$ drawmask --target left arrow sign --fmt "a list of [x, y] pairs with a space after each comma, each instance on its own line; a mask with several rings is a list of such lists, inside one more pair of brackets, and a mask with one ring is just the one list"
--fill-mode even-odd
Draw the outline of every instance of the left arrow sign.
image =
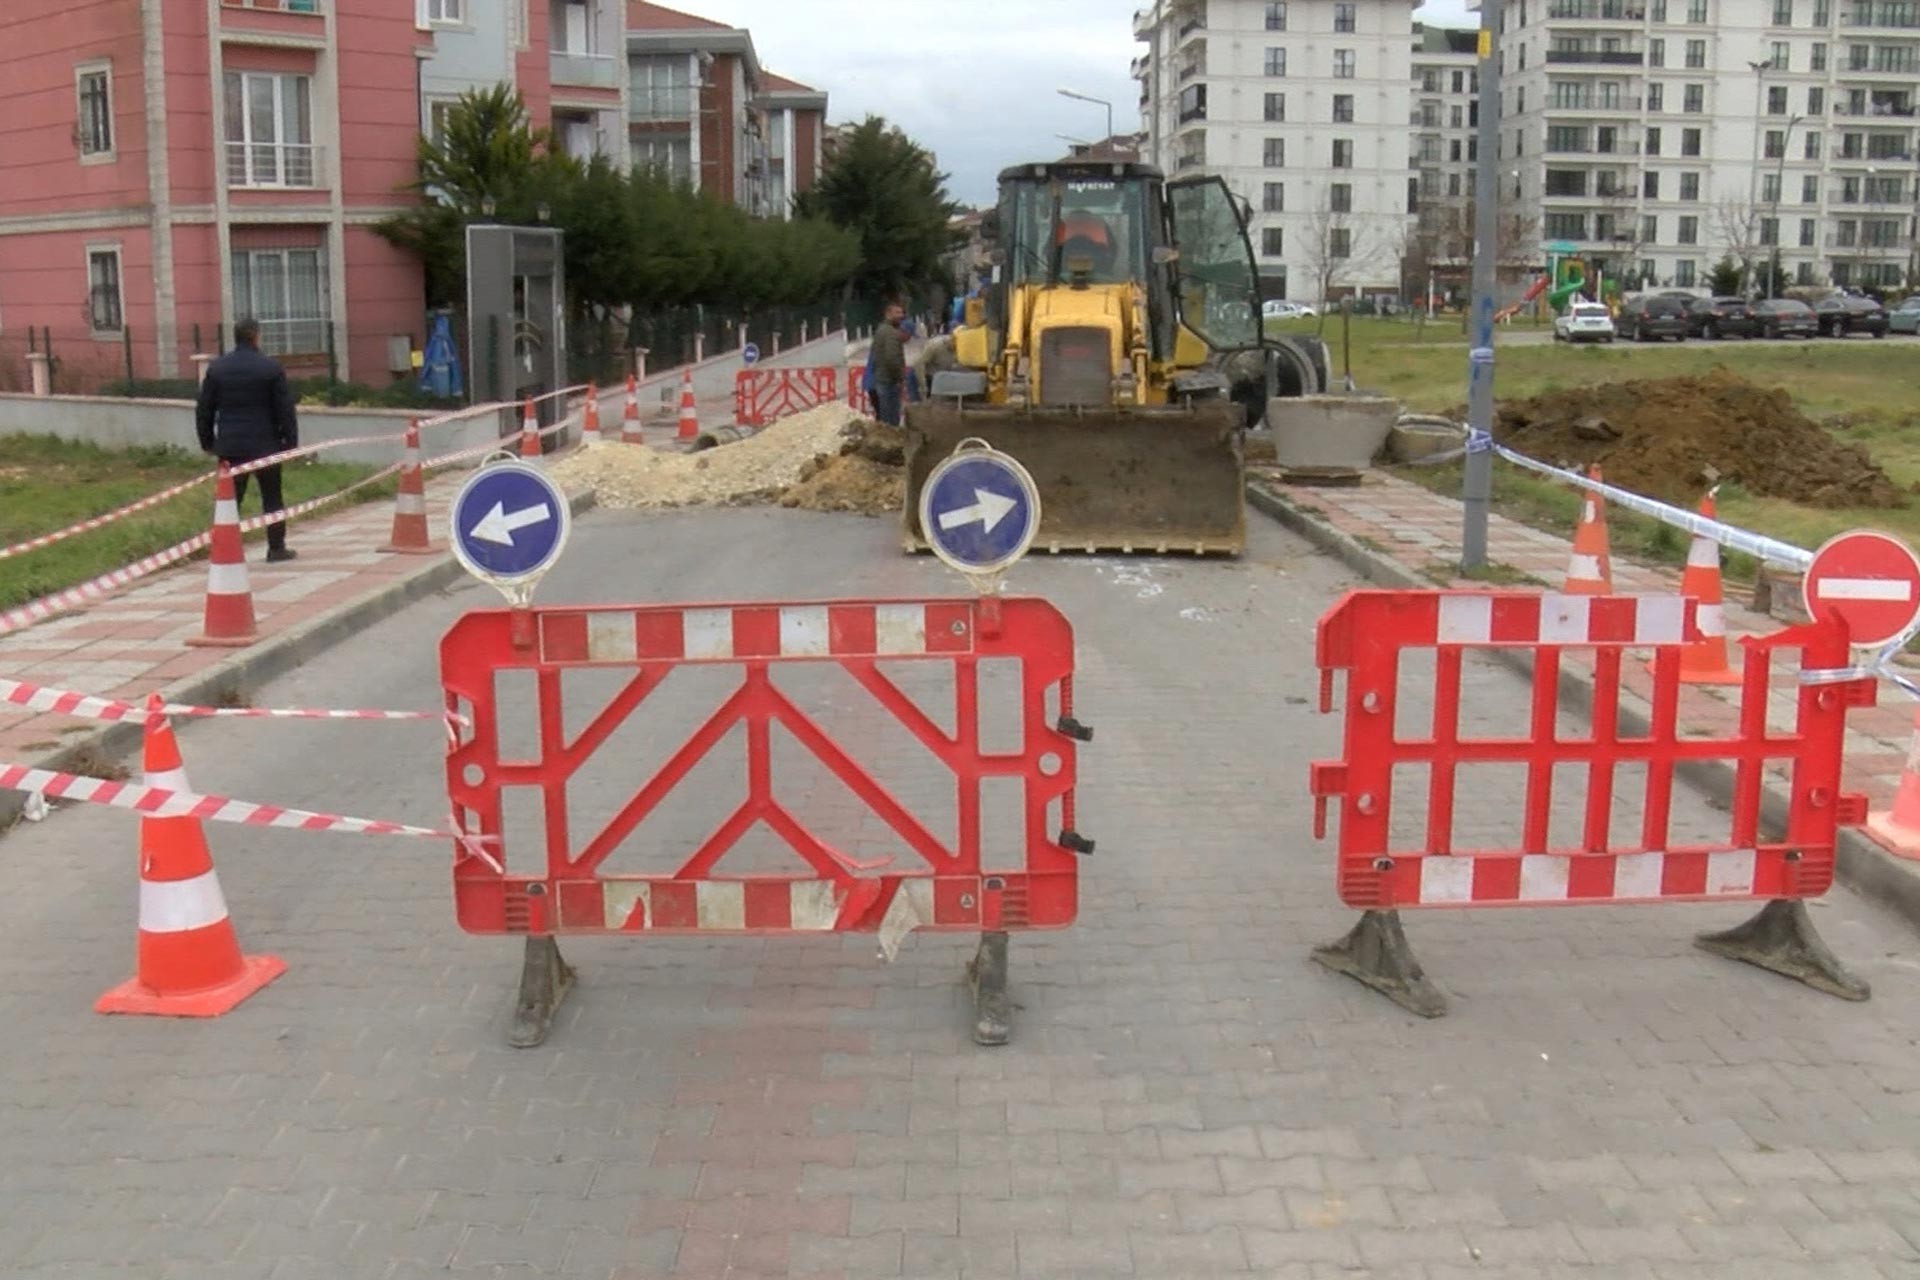
[[514, 546], [513, 534], [517, 530], [552, 519], [552, 509], [548, 504], [542, 503], [507, 514], [504, 509], [504, 502], [496, 502], [491, 510], [470, 529], [470, 537], [508, 547]]

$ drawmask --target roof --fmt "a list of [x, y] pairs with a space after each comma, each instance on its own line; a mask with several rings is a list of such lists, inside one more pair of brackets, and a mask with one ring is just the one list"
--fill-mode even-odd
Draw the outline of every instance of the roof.
[[642, 0], [627, 0], [625, 42], [629, 54], [700, 53], [737, 56], [745, 62], [749, 78], [756, 81], [762, 73], [751, 35], [747, 30]]
[[763, 71], [760, 82], [763, 89], [770, 92], [793, 93], [818, 93], [823, 92], [812, 87], [779, 75], [770, 71]]
[[1416, 24], [1417, 52], [1429, 54], [1477, 55], [1479, 29], [1475, 28], [1463, 28], [1436, 26], [1429, 24]]
[[626, 30], [689, 29], [730, 30], [730, 25], [641, 0], [628, 0], [626, 12]]

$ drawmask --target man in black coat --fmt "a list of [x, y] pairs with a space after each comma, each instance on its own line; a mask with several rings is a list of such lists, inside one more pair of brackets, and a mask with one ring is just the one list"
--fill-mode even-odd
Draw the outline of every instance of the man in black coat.
[[[297, 420], [289, 383], [282, 365], [258, 350], [259, 326], [253, 319], [243, 319], [234, 326], [235, 347], [208, 364], [198, 399], [197, 426], [201, 449], [231, 464], [252, 461], [297, 447]], [[234, 477], [236, 503], [244, 502], [251, 474], [258, 474], [263, 510], [269, 513], [284, 510], [281, 464]], [[277, 521], [267, 526], [268, 562], [290, 561], [296, 554], [286, 546], [286, 521]]]

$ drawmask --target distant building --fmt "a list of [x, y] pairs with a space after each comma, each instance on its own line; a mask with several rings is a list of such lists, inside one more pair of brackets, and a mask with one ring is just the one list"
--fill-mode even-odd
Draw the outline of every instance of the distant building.
[[1082, 143], [1071, 143], [1067, 155], [1061, 158], [1068, 161], [1093, 159], [1098, 160], [1136, 161], [1141, 159], [1147, 136], [1144, 132], [1117, 134], [1105, 139]]

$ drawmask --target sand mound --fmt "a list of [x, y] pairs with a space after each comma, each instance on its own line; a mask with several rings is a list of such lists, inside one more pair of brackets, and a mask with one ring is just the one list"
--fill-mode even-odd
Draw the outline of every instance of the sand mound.
[[552, 474], [565, 487], [592, 487], [601, 506], [618, 509], [699, 505], [740, 505], [777, 501], [824, 460], [837, 457], [848, 444], [850, 428], [863, 420], [843, 404], [829, 404], [781, 419], [747, 440], [695, 453], [678, 453], [608, 442], [576, 452], [554, 464]]

